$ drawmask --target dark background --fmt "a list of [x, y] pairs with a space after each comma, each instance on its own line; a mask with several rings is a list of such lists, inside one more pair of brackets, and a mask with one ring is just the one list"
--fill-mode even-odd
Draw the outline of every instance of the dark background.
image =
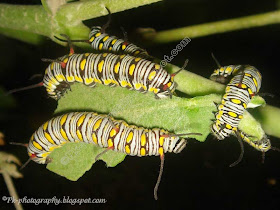
[[[47, 198], [69, 196], [73, 198], [107, 198], [107, 204], [84, 204], [80, 206], [62, 205], [42, 205], [24, 204], [24, 208], [51, 209], [94, 209], [197, 209], [279, 209], [279, 201], [280, 191], [279, 178], [280, 166], [278, 162], [280, 154], [274, 151], [269, 151], [266, 156], [265, 164], [261, 164], [261, 153], [246, 144], [244, 158], [241, 163], [233, 168], [227, 166], [239, 157], [240, 148], [236, 138], [228, 138], [223, 141], [218, 142], [210, 135], [204, 144], [191, 139], [185, 150], [180, 154], [167, 154], [165, 164], [163, 176], [158, 192], [159, 200], [154, 202], [153, 190], [158, 174], [160, 161], [158, 157], [126, 157], [125, 161], [114, 168], [106, 168], [105, 164], [100, 161], [93, 165], [92, 169], [76, 182], [72, 182], [49, 171], [42, 165], [31, 162], [22, 172], [25, 178], [14, 180], [19, 196], [31, 198]], [[190, 61], [187, 69], [208, 78], [216, 66], [209, 53], [214, 52], [222, 65], [237, 64], [250, 64], [255, 66], [261, 71], [263, 78], [261, 92], [275, 94], [274, 99], [266, 98], [268, 103], [279, 107], [279, 66], [280, 44], [279, 39], [280, 25], [271, 25], [263, 27], [256, 28], [193, 39], [179, 54], [171, 63], [182, 66], [187, 57]], [[121, 25], [127, 31], [130, 41], [138, 42], [133, 35], [135, 30], [139, 27], [152, 27], [159, 31], [169, 29], [273, 11], [277, 9], [278, 1], [220, 0], [170, 0], [111, 15], [113, 22], [107, 32], [118, 35], [122, 38]], [[68, 53], [68, 49], [58, 45], [47, 39], [41, 46], [34, 46], [0, 35], [0, 83], [3, 91], [39, 82], [40, 78], [28, 80], [34, 74], [43, 73], [48, 64], [42, 62], [40, 58], [55, 58]], [[14, 102], [1, 107], [0, 114], [0, 129], [5, 135], [7, 141], [28, 142], [31, 135], [42, 123], [50, 119], [56, 105], [55, 101], [48, 98], [44, 88], [38, 88], [32, 90], [19, 93], [13, 95]], [[180, 41], [162, 45], [145, 46], [145, 43], [137, 43], [146, 48], [151, 55], [162, 59], [165, 54], [170, 56], [170, 52]], [[26, 148], [7, 145], [0, 149], [17, 155], [24, 163], [27, 159]], [[102, 25], [107, 21], [107, 17], [102, 17], [85, 23], [90, 26]], [[0, 177], [0, 196], [8, 195], [4, 180]], [[272, 143], [275, 147], [280, 147], [279, 139], [271, 137]], [[1, 201], [0, 208], [10, 209], [14, 207]]]

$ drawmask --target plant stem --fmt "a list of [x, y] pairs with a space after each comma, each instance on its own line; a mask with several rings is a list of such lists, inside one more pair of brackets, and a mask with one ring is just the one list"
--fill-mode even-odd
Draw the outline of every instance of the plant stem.
[[267, 13], [238, 18], [208, 23], [185, 27], [177, 29], [168, 30], [154, 33], [142, 33], [143, 39], [152, 43], [168, 43], [174, 41], [178, 41], [183, 39], [186, 37], [193, 38], [205, 36], [232, 31], [244, 29], [248, 28], [257, 27], [263, 26], [271, 24], [280, 24], [280, 11], [274, 11]]
[[260, 121], [263, 127], [263, 128], [268, 135], [272, 135], [276, 137], [280, 138], [280, 125], [279, 121], [280, 117], [280, 110], [279, 108], [268, 105], [264, 106], [266, 107], [261, 107], [254, 110], [253, 111], [253, 115], [256, 119]]
[[23, 31], [10, 29], [4, 28], [0, 28], [0, 33], [8, 37], [20, 40], [26, 42], [30, 44], [40, 44], [44, 39], [44, 37], [40, 35], [35, 34], [30, 32]]
[[4, 180], [8, 189], [10, 195], [13, 199], [14, 201], [15, 199], [14, 205], [17, 210], [23, 210], [23, 208], [21, 204], [21, 203], [17, 202], [19, 201], [19, 198], [13, 183], [12, 179], [8, 173], [4, 170], [1, 171], [1, 172], [4, 178]]
[[80, 22], [81, 21], [90, 19], [106, 15], [108, 15], [108, 12], [105, 7], [109, 8], [112, 14], [113, 13], [114, 13], [145, 5], [157, 2], [162, 0], [159, 0], [120, 0], [116, 1], [106, 0], [97, 0], [93, 1], [90, 1], [76, 2], [63, 5], [58, 11], [57, 14], [57, 18], [66, 23], [75, 24]]
[[[65, 4], [61, 3], [62, 6], [56, 4], [56, 1], [42, 1], [45, 6], [30, 6], [18, 5], [0, 4], [0, 33], [2, 32], [7, 35], [15, 38], [19, 38], [18, 32], [23, 32], [46, 36], [54, 40], [54, 35], [58, 35], [62, 33], [67, 34], [71, 37], [73, 34], [77, 37], [88, 37], [89, 29], [81, 21], [94, 18], [109, 14], [104, 6], [109, 7], [112, 13], [129, 9], [160, 1], [162, 0], [140, 0], [136, 1], [132, 0], [120, 0], [116, 1], [106, 0], [96, 0], [94, 1], [88, 1], [69, 3]], [[24, 40], [32, 43], [28, 37], [24, 36], [19, 39]], [[5, 30], [9, 30], [9, 33], [5, 33]], [[14, 34], [11, 32], [14, 31]]]
[[42, 6], [28, 6], [18, 5], [0, 4], [0, 26], [1, 28], [17, 30], [23, 31], [30, 32], [34, 34], [38, 34], [47, 36], [50, 34], [51, 30], [50, 18]]
[[[193, 73], [186, 70], [182, 70], [179, 74], [175, 76], [175, 81], [178, 85], [176, 89], [191, 96], [199, 96], [206, 95], [214, 93], [219, 94], [223, 94], [226, 86], [212, 81], [201, 76]], [[170, 73], [174, 73], [178, 71], [180, 68], [174, 65], [169, 64], [167, 68], [168, 68]]]

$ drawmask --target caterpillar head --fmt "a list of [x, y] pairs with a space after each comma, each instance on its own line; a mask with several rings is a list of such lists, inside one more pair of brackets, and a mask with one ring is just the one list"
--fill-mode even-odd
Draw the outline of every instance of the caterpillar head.
[[37, 154], [30, 150], [30, 147], [28, 147], [28, 155], [30, 159], [37, 163], [42, 164], [48, 164], [46, 163], [50, 162], [46, 156], [42, 153], [43, 154]]
[[229, 135], [223, 130], [225, 129], [221, 129], [217, 124], [218, 123], [213, 123], [211, 127], [211, 130], [214, 135], [218, 140], [222, 140], [226, 137]]
[[230, 66], [225, 66], [215, 70], [214, 71], [211, 75], [210, 78], [210, 80], [223, 84], [229, 83], [228, 82], [232, 76], [233, 75], [237, 72], [238, 72], [241, 67], [241, 65], [228, 65]]
[[92, 28], [91, 26], [91, 31], [89, 35], [89, 39], [90, 38], [96, 33], [100, 32], [102, 28], [99, 26], [93, 26]]
[[157, 94], [158, 97], [161, 98], [171, 97], [173, 94], [175, 90], [175, 84], [177, 83], [170, 81], [169, 81], [164, 84], [162, 86], [159, 90], [159, 92]]
[[185, 139], [180, 139], [179, 137], [175, 136], [170, 136], [172, 137], [167, 137], [165, 140], [165, 151], [176, 153], [180, 153], [186, 146], [187, 142]]
[[271, 149], [271, 143], [267, 136], [265, 135], [258, 143], [258, 150], [262, 152], [266, 152]]

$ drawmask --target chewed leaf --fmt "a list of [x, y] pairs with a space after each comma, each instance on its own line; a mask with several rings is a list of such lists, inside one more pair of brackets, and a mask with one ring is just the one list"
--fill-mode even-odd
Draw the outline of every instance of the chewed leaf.
[[99, 160], [103, 160], [105, 162], [107, 167], [114, 167], [125, 159], [126, 155], [126, 154], [119, 152], [111, 151], [111, 150], [107, 152], [100, 157]]
[[[106, 149], [91, 144], [81, 143], [67, 143], [61, 147], [54, 150], [49, 156], [51, 158], [51, 162], [47, 165], [47, 169], [67, 178], [68, 179], [74, 181], [78, 180], [85, 172], [89, 170], [95, 162], [95, 157]], [[122, 162], [126, 155], [122, 153], [112, 151], [108, 151], [106, 155], [106, 153], [100, 157], [109, 167], [115, 167], [118, 163]]]
[[[154, 94], [149, 93], [143, 94], [136, 91], [131, 91], [124, 88], [114, 87], [114, 88], [102, 85], [98, 85], [94, 88], [89, 88], [82, 84], [73, 84], [70, 90], [58, 102], [58, 107], [55, 113], [56, 115], [73, 111], [88, 111], [100, 113], [111, 114], [115, 119], [124, 120], [128, 123], [147, 128], [161, 128], [177, 134], [183, 134], [192, 132], [201, 133], [201, 136], [186, 136], [203, 142], [210, 133], [210, 127], [214, 116], [212, 112], [218, 110], [213, 102], [220, 103], [221, 99], [220, 95], [213, 94], [191, 98], [182, 98], [173, 96], [172, 99], [168, 98], [164, 99], [155, 99]], [[47, 165], [49, 169], [71, 180], [76, 180], [92, 167], [95, 161], [95, 156], [105, 149], [84, 143], [70, 143], [52, 152], [51, 157], [55, 160], [55, 153], [58, 159]], [[108, 167], [114, 167], [124, 159], [125, 154], [111, 151], [108, 151], [99, 158], [105, 161]], [[244, 121], [242, 131], [250, 130], [258, 134], [257, 136], [263, 135], [263, 131], [254, 123], [256, 120], [249, 115], [245, 115], [242, 121]], [[253, 126], [249, 125], [253, 122]], [[249, 123], [246, 123], [249, 118]], [[59, 154], [61, 149], [62, 154]]]
[[154, 94], [142, 94], [136, 91], [128, 90], [124, 88], [116, 87], [112, 88], [104, 85], [99, 85], [94, 88], [89, 88], [81, 84], [75, 84], [71, 86], [72, 91], [68, 91], [63, 98], [58, 101], [58, 107], [55, 113], [63, 113], [73, 111], [90, 111], [100, 113], [111, 114], [116, 119], [120, 119], [124, 120], [128, 123], [147, 128], [161, 128], [178, 134], [194, 132], [203, 134], [200, 136], [189, 136], [203, 142], [204, 142], [210, 131], [210, 124], [213, 117], [212, 110], [213, 112], [216, 108], [213, 101], [218, 102], [220, 101], [220, 96], [214, 94], [192, 98], [181, 98], [173, 96], [172, 99], [168, 98], [164, 99], [155, 99]]

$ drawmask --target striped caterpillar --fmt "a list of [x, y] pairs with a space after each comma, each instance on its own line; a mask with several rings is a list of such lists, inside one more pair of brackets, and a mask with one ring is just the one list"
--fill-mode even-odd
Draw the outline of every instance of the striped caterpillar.
[[221, 140], [229, 136], [232, 132], [236, 132], [240, 121], [243, 117], [244, 110], [246, 109], [248, 104], [251, 100], [252, 97], [258, 93], [261, 86], [261, 75], [255, 67], [246, 65], [248, 66], [243, 66], [244, 70], [232, 78], [226, 88], [226, 91], [223, 97], [221, 104], [217, 106], [218, 111], [215, 115], [216, 120], [212, 126], [212, 131], [219, 140]]
[[[105, 33], [105, 29], [108, 28], [111, 21], [111, 14], [110, 10], [106, 7], [107, 10], [109, 15], [107, 16], [109, 17], [107, 23], [101, 27], [99, 26], [93, 26], [89, 34], [89, 39], [87, 40], [69, 40], [72, 42], [84, 42], [89, 43], [94, 50], [102, 52], [107, 52], [117, 54], [126, 54], [139, 57], [144, 58], [146, 59], [151, 58], [147, 52], [147, 51], [139, 47], [134, 44], [127, 41], [126, 33], [124, 33], [125, 37], [125, 41], [124, 39], [117, 38], [119, 37], [109, 35], [109, 34]], [[59, 40], [65, 42], [66, 40], [61, 39], [57, 37], [55, 37]], [[62, 34], [62, 36], [64, 36], [65, 37], [66, 36]]]
[[221, 104], [216, 104], [219, 112], [215, 112], [215, 118], [214, 122], [211, 127], [212, 133], [216, 136], [218, 140], [222, 140], [232, 134], [236, 136], [240, 142], [241, 148], [241, 153], [237, 161], [236, 161], [230, 165], [231, 167], [239, 163], [243, 156], [244, 150], [242, 140], [244, 141], [257, 150], [262, 152], [264, 161], [265, 152], [269, 151], [270, 149], [279, 151], [279, 149], [272, 147], [270, 141], [266, 135], [259, 141], [253, 141], [249, 139], [247, 134], [239, 130], [238, 127], [240, 121], [243, 117], [244, 110], [246, 109], [251, 100], [253, 96], [257, 95], [260, 89], [262, 77], [259, 71], [255, 67], [247, 65], [232, 65], [221, 67], [221, 66], [216, 59], [212, 54], [213, 57], [219, 67], [220, 68], [216, 69], [210, 77], [211, 80], [221, 83], [226, 83], [232, 76], [232, 78], [226, 88], [226, 91], [223, 97]]
[[55, 60], [45, 59], [43, 61], [51, 61], [51, 63], [47, 68], [42, 82], [34, 85], [9, 91], [8, 94], [19, 91], [37, 87], [45, 86], [48, 94], [52, 98], [58, 100], [74, 82], [82, 83], [90, 87], [94, 87], [97, 83], [112, 86], [119, 86], [136, 90], [143, 93], [149, 92], [153, 92], [156, 98], [162, 98], [169, 97], [171, 98], [176, 86], [174, 79], [175, 75], [177, 74], [186, 66], [187, 62], [183, 65], [185, 66], [177, 72], [170, 74], [159, 65], [150, 61], [141, 58], [128, 55], [117, 55], [109, 53], [96, 54], [90, 53], [78, 54], [74, 54], [72, 49], [70, 54], [59, 58]]
[[117, 55], [108, 53], [98, 54], [87, 53], [83, 54], [72, 54], [72, 55], [59, 58], [59, 62], [52, 62], [47, 69], [43, 80], [43, 84], [46, 88], [49, 95], [56, 100], [60, 98], [69, 87], [71, 83], [76, 82], [83, 83], [88, 86], [93, 87], [98, 83], [111, 86], [118, 86], [125, 87], [129, 89], [133, 89], [143, 93], [149, 92], [153, 92], [156, 98], [160, 98], [171, 97], [175, 89], [174, 77], [177, 73], [169, 75], [160, 65], [138, 57], [136, 58], [129, 55]]
[[164, 153], [170, 152], [179, 153], [184, 149], [187, 143], [186, 139], [180, 139], [180, 136], [191, 135], [201, 135], [200, 133], [174, 134], [159, 128], [149, 129], [132, 125], [128, 125], [125, 121], [120, 120], [116, 120], [107, 115], [98, 115], [97, 113], [89, 112], [74, 112], [55, 117], [43, 124], [32, 136], [27, 147], [29, 159], [41, 164], [45, 164], [50, 162], [49, 154], [55, 149], [63, 145], [68, 142], [82, 142], [96, 145], [107, 149], [95, 157], [98, 159], [105, 151], [112, 150], [124, 153], [131, 156], [160, 156], [161, 162], [160, 172], [154, 190], [154, 196], [157, 201], [157, 192], [162, 174], [164, 162]]

